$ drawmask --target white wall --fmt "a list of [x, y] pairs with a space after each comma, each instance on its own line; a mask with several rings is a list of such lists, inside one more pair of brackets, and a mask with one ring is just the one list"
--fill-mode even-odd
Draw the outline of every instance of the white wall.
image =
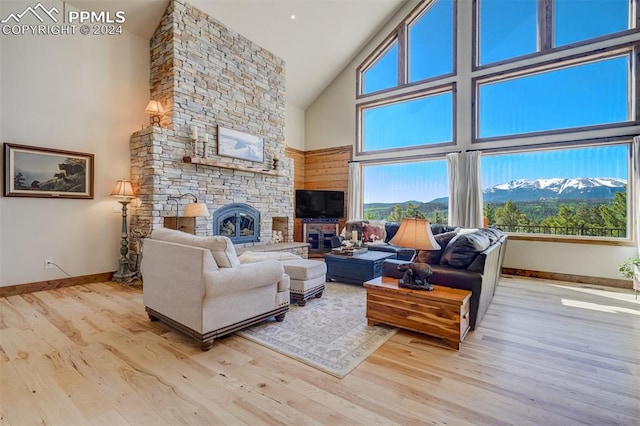
[[[356, 92], [356, 68], [415, 6], [417, 2], [411, 1], [390, 20], [385, 26], [305, 111], [305, 150], [314, 150], [355, 144], [356, 128], [355, 96]], [[635, 247], [626, 247], [546, 242], [516, 241], [509, 241], [504, 267], [609, 278], [619, 278], [616, 265], [636, 252]], [[459, 78], [456, 96], [458, 105], [471, 105], [472, 86], [470, 82], [472, 41], [467, 29], [472, 28], [472, 2], [468, 2], [458, 2], [458, 27], [460, 31], [457, 42], [458, 74]], [[471, 146], [471, 108], [461, 108], [457, 110], [456, 127], [458, 142], [456, 149], [477, 149], [481, 146]], [[590, 138], [626, 134], [628, 128], [605, 132], [586, 132], [582, 135], [568, 135], [564, 138]], [[525, 143], [541, 143], [546, 142], [544, 137], [528, 138]], [[450, 146], [429, 151], [425, 150], [420, 152], [450, 152]], [[499, 143], [487, 143], [483, 147], [491, 148], [499, 145]], [[627, 37], [630, 42], [638, 39], [637, 34]], [[379, 157], [375, 155], [369, 155], [369, 159]], [[417, 152], [407, 152], [406, 155], [413, 155]]]
[[288, 102], [285, 104], [285, 142], [287, 147], [293, 148], [301, 151], [305, 149], [304, 142], [304, 124], [305, 126], [304, 120], [305, 114], [304, 110]]
[[[6, 142], [91, 153], [95, 155], [94, 200], [84, 200], [3, 197], [0, 203], [0, 286], [4, 286], [63, 278], [64, 274], [56, 269], [44, 270], [44, 259], [51, 259], [73, 276], [78, 276], [115, 271], [118, 265], [121, 215], [113, 212], [114, 200], [109, 195], [117, 179], [129, 176], [129, 140], [131, 133], [150, 121], [144, 110], [149, 98], [149, 41], [128, 33], [120, 35], [101, 36], [65, 35], [54, 36], [2, 35], [0, 69], [2, 97], [0, 101], [2, 142]], [[12, 2], [12, 6], [24, 8], [34, 2]], [[9, 12], [0, 8], [0, 16]]]

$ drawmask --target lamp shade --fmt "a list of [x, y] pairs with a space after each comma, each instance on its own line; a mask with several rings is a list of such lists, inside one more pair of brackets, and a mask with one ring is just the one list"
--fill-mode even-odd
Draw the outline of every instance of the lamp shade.
[[155, 100], [150, 100], [145, 110], [146, 113], [153, 114], [163, 114], [164, 110], [160, 102]]
[[401, 247], [412, 248], [418, 250], [437, 250], [441, 248], [433, 236], [429, 222], [425, 219], [403, 218], [399, 228], [395, 235], [390, 241], [391, 244]]
[[196, 203], [191, 203], [186, 205], [184, 211], [184, 217], [200, 217], [209, 216], [210, 214], [206, 204], [202, 203], [194, 202]]
[[114, 197], [118, 197], [122, 198], [126, 200], [131, 199], [136, 197], [134, 192], [130, 181], [125, 179], [121, 179], [123, 180], [118, 180], [113, 190], [110, 195]]

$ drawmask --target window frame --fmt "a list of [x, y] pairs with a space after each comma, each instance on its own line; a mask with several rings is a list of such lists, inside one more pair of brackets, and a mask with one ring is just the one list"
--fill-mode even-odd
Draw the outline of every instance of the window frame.
[[[380, 44], [356, 69], [356, 100], [357, 100], [419, 85], [452, 77], [457, 75], [457, 20], [458, 0], [450, 0], [452, 4], [452, 72], [425, 79], [409, 82], [409, 51], [408, 47], [409, 39], [409, 27], [423, 16], [437, 0], [431, 0], [419, 3], [391, 32]], [[369, 93], [363, 93], [364, 85], [364, 73], [383, 56], [396, 39], [398, 43], [398, 83], [396, 86]]]
[[537, 0], [537, 7], [538, 13], [536, 25], [537, 29], [537, 51], [535, 52], [492, 62], [480, 65], [480, 2], [483, 0], [473, 0], [472, 39], [472, 71], [480, 71], [485, 69], [530, 59], [549, 54], [605, 41], [633, 34], [637, 32], [640, 27], [640, 7], [637, 0], [629, 0], [629, 20], [632, 27], [625, 30], [616, 32], [560, 46], [553, 47], [554, 31], [554, 10], [555, 0]]
[[[428, 154], [426, 155], [418, 155], [399, 158], [389, 159], [367, 160], [359, 161], [362, 173], [362, 177], [360, 185], [360, 190], [363, 196], [362, 211], [362, 215], [364, 218], [364, 204], [365, 168], [370, 167], [390, 165], [397, 165], [422, 162], [422, 163], [430, 161], [446, 161], [446, 154]], [[449, 177], [447, 173], [446, 179], [447, 181], [447, 185], [449, 185]]]
[[[455, 146], [457, 142], [456, 130], [457, 112], [456, 89], [456, 83], [449, 83], [423, 90], [408, 92], [357, 104], [356, 107], [356, 156], [361, 156], [385, 154], [391, 153], [413, 151], [421, 149], [448, 146]], [[451, 92], [452, 98], [452, 141], [448, 142], [429, 144], [415, 145], [398, 148], [392, 148], [377, 150], [364, 150], [364, 120], [363, 118], [365, 110], [373, 108], [432, 96]]]
[[[640, 50], [636, 43], [630, 42], [619, 46], [615, 46], [607, 49], [578, 54], [558, 60], [552, 60], [540, 63], [533, 66], [524, 66], [505, 71], [501, 71], [472, 78], [472, 98], [473, 112], [471, 117], [472, 135], [471, 144], [479, 143], [528, 138], [547, 135], [560, 135], [572, 133], [629, 127], [640, 125], [640, 96], [638, 96], [638, 90], [640, 55]], [[630, 120], [623, 122], [538, 131], [487, 137], [479, 137], [480, 113], [480, 88], [482, 84], [498, 82], [566, 68], [612, 58], [628, 55], [630, 65], [628, 103]], [[635, 61], [636, 75], [632, 73]], [[636, 103], [632, 101], [635, 95]]]
[[[449, 153], [476, 150], [487, 153], [532, 149], [544, 149], [555, 144], [559, 147], [591, 143], [597, 145], [625, 139], [629, 140], [640, 133], [640, 17], [640, 0], [631, 0], [629, 17], [631, 29], [614, 33], [478, 66], [478, 0], [469, 2], [454, 0], [453, 25], [453, 73], [407, 84], [402, 84], [379, 92], [361, 95], [359, 80], [363, 65], [371, 63], [382, 48], [380, 43], [356, 70], [355, 116], [356, 126], [353, 144], [353, 161], [363, 163], [397, 163], [441, 157]], [[498, 81], [514, 73], [525, 75], [588, 61], [625, 50], [630, 55], [629, 92], [629, 122], [528, 133], [522, 133], [491, 138], [477, 138], [477, 82], [493, 78]], [[451, 143], [426, 145], [363, 152], [361, 109], [373, 103], [382, 104], [387, 100], [392, 100], [413, 94], [417, 96], [431, 94], [437, 89], [447, 86], [453, 87], [453, 139]], [[628, 189], [627, 205], [630, 223], [628, 237], [631, 241], [603, 240], [598, 237], [573, 237], [533, 234], [522, 235], [514, 234], [510, 239], [615, 246], [634, 246], [638, 244], [638, 226], [632, 221], [640, 206], [632, 189]], [[402, 9], [408, 11], [406, 16], [392, 18], [398, 23], [383, 40], [399, 37], [399, 57], [408, 60], [406, 41], [409, 22], [418, 17], [431, 4], [431, 0], [420, 0], [417, 6], [408, 6]], [[630, 170], [628, 187], [635, 186], [636, 170]], [[467, 37], [462, 28], [472, 28], [472, 37]], [[554, 4], [547, 0], [538, 0], [538, 4]], [[463, 67], [464, 73], [458, 74], [458, 64]], [[403, 79], [408, 80], [408, 64]], [[464, 56], [457, 57], [460, 52], [465, 52]]]
[[[401, 62], [401, 58], [404, 54], [403, 52], [405, 48], [398, 35], [395, 31], [388, 36], [372, 54], [367, 57], [357, 69], [356, 77], [357, 93], [363, 97], [375, 95], [389, 91], [396, 90], [401, 83], [401, 78], [402, 70], [400, 66]], [[397, 66], [398, 72], [397, 79], [398, 85], [364, 94], [363, 93], [365, 80], [364, 75], [367, 71], [377, 64], [396, 42], [398, 46], [398, 62]]]
[[[556, 143], [536, 144], [482, 150], [483, 154], [492, 155], [502, 155], [531, 152], [608, 146], [613, 145], [627, 145], [627, 200], [626, 205], [627, 213], [627, 236], [623, 238], [586, 236], [522, 233], [505, 231], [511, 240], [569, 243], [614, 246], [636, 246], [637, 228], [640, 224], [633, 220], [634, 206], [639, 200], [635, 200], [635, 184], [633, 164], [634, 158], [632, 146], [634, 137], [628, 136], [619, 136], [617, 137], [590, 139]], [[485, 203], [483, 199], [483, 211]]]

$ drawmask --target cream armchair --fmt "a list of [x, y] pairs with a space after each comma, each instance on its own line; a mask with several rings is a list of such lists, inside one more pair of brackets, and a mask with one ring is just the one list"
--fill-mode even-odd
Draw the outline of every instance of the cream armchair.
[[145, 308], [151, 320], [160, 320], [200, 342], [202, 351], [209, 350], [216, 338], [257, 323], [272, 316], [278, 321], [282, 321], [289, 308], [289, 278], [280, 262], [272, 260], [246, 264], [240, 264], [233, 245], [229, 238], [220, 236], [200, 237], [169, 229], [154, 230], [144, 245], [144, 254], [141, 266], [144, 278], [143, 297]]

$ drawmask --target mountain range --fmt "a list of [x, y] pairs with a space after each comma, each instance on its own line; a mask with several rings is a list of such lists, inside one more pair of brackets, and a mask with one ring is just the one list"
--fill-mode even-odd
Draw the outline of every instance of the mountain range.
[[616, 192], [622, 192], [626, 190], [627, 180], [615, 178], [552, 178], [548, 179], [527, 180], [523, 179], [515, 180], [488, 188], [483, 191], [483, 201], [488, 202], [501, 203], [510, 200], [514, 202], [533, 201], [555, 199], [569, 200], [586, 199], [611, 199]]
[[[576, 200], [580, 199], [605, 200], [613, 199], [615, 193], [625, 191], [627, 183], [625, 179], [611, 178], [552, 178], [532, 180], [517, 179], [488, 188], [483, 191], [483, 201], [493, 203], [503, 203], [509, 200], [516, 202], [524, 202], [546, 200]], [[448, 203], [448, 197], [432, 199], [429, 203]], [[407, 204], [406, 203], [384, 203], [387, 204]], [[421, 205], [421, 202], [416, 201], [412, 203]], [[373, 207], [374, 203], [366, 206]]]

